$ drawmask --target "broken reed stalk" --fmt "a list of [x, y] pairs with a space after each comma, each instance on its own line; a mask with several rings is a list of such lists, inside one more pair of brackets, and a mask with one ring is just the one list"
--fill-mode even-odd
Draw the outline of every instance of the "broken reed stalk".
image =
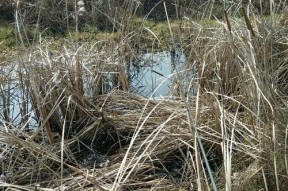
[[228, 31], [231, 32], [232, 31], [231, 26], [229, 19], [228, 14], [226, 10], [224, 10], [224, 14], [225, 20], [227, 24]]

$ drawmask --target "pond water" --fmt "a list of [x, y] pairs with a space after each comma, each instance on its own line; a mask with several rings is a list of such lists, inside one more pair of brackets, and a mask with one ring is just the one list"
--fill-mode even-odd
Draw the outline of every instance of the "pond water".
[[135, 69], [137, 70], [136, 74], [132, 78], [132, 82], [131, 86], [132, 90], [133, 90], [146, 97], [155, 97], [155, 98], [164, 96], [168, 96], [171, 92], [171, 88], [172, 82], [176, 79], [183, 69], [185, 64], [186, 58], [184, 53], [180, 50], [175, 53], [174, 54], [168, 51], [164, 51], [160, 52], [143, 54], [142, 59], [136, 65]]

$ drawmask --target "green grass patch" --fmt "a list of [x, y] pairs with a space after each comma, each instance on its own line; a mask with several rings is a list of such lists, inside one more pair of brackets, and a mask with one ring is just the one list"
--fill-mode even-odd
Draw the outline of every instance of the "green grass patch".
[[11, 48], [16, 45], [16, 40], [14, 32], [14, 28], [10, 25], [6, 23], [0, 23], [0, 49], [2, 50], [6, 50], [7, 48]]

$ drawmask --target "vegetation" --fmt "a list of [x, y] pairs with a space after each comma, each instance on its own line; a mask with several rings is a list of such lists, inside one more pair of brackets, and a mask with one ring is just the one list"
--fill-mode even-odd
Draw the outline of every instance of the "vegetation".
[[[6, 190], [240, 190], [288, 190], [287, 140], [288, 134], [288, 84], [288, 53], [288, 22], [287, 1], [270, 1], [269, 5], [260, 0], [255, 4], [242, 4], [235, 1], [227, 1], [223, 4], [204, 1], [192, 11], [187, 8], [189, 4], [177, 4], [175, 0], [172, 7], [170, 1], [159, 1], [158, 5], [164, 12], [165, 20], [153, 18], [141, 14], [139, 1], [126, 0], [100, 13], [98, 8], [91, 5], [99, 1], [85, 1], [85, 13], [79, 1], [74, 4], [67, 4], [63, 0], [60, 8], [52, 1], [36, 1], [43, 4], [14, 4], [15, 18], [14, 27], [1, 25], [0, 38], [0, 47], [6, 48], [0, 54], [0, 112], [0, 187]], [[158, 99], [140, 96], [131, 84], [132, 74], [140, 67], [144, 52], [167, 50], [171, 52], [171, 60], [175, 60], [175, 51], [184, 50], [186, 58], [184, 69], [174, 72], [169, 96]], [[170, 15], [168, 10], [175, 5], [179, 5], [178, 15]], [[54, 8], [53, 14], [44, 13], [44, 9]], [[0, 5], [10, 7], [9, 0]], [[110, 25], [101, 26], [105, 21], [109, 20]], [[74, 16], [71, 22], [65, 15]], [[120, 10], [113, 15], [109, 10]], [[93, 22], [101, 27], [93, 27]]]

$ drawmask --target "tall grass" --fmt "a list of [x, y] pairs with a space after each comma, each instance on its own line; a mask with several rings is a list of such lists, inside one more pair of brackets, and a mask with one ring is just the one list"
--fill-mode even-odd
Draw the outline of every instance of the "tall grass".
[[[20, 41], [21, 51], [13, 51], [1, 61], [1, 72], [0, 81], [1, 89], [0, 162], [0, 187], [9, 190], [225, 190], [288, 190], [287, 140], [287, 96], [288, 90], [287, 59], [287, 2], [270, 1], [270, 16], [265, 15], [250, 4], [231, 3], [215, 4], [211, 0], [200, 7], [204, 12], [198, 20], [185, 12], [183, 7], [176, 10], [182, 10], [183, 19], [175, 21], [170, 19], [165, 3], [158, 3], [166, 12], [167, 27], [160, 30], [147, 26], [147, 17], [135, 19], [138, 5], [128, 1], [123, 2], [122, 17], [113, 18], [107, 15], [117, 28], [117, 32], [105, 34], [105, 39], [99, 33], [87, 42], [80, 40], [81, 32], [77, 30], [77, 38], [69, 38], [62, 40], [42, 39], [41, 33], [29, 47], [25, 41], [25, 22], [15, 13], [16, 18], [15, 29]], [[151, 97], [144, 97], [132, 91], [131, 84], [132, 63], [136, 64], [141, 61], [143, 49], [154, 50], [163, 48], [171, 52], [172, 61], [176, 49], [185, 50], [186, 58], [185, 67], [173, 73], [170, 96], [155, 100]], [[224, 6], [221, 10], [223, 17], [216, 19], [213, 11], [216, 7]]]

